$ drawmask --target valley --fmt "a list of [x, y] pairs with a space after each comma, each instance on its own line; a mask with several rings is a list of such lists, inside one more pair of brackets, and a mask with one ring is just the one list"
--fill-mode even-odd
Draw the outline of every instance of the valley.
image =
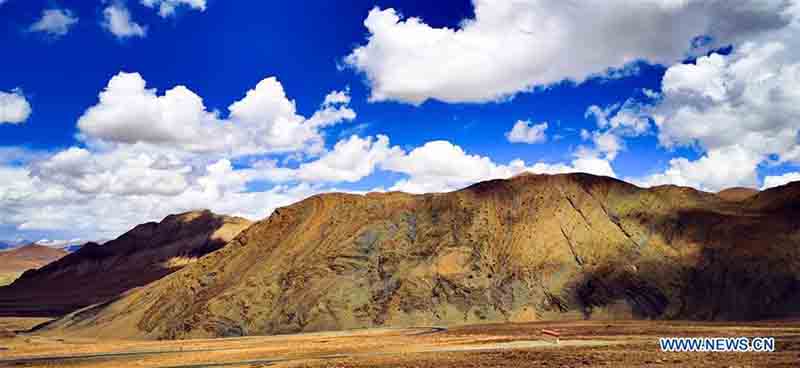
[[[182, 368], [219, 367], [518, 367], [580, 367], [597, 366], [620, 367], [642, 366], [655, 367], [758, 367], [762, 366], [794, 367], [800, 356], [800, 320], [784, 320], [734, 324], [674, 321], [573, 321], [470, 325], [441, 328], [424, 327], [410, 328], [382, 328], [272, 336], [166, 341], [117, 340], [83, 338], [58, 338], [24, 334], [0, 339], [0, 366], [47, 367], [159, 367]], [[657, 339], [664, 336], [775, 336], [777, 344], [775, 353], [664, 353], [659, 351]], [[542, 327], [556, 329], [563, 335], [558, 345], [540, 334]]]

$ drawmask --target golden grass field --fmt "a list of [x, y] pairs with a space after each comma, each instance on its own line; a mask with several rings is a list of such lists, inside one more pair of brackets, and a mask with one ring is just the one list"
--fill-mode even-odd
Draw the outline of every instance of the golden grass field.
[[[797, 367], [800, 361], [800, 321], [779, 321], [739, 324], [637, 321], [574, 321], [513, 324], [472, 325], [440, 329], [425, 327], [402, 329], [376, 329], [275, 336], [171, 341], [96, 340], [92, 339], [5, 333], [0, 340], [0, 366], [31, 367], [160, 367], [187, 368], [210, 367], [521, 367], [763, 367]], [[661, 353], [656, 339], [662, 336], [775, 336], [777, 344], [775, 353]], [[28, 328], [43, 321], [39, 319], [2, 319], [0, 329], [8, 330]], [[542, 328], [556, 329], [562, 333], [562, 342], [557, 345], [540, 334]]]

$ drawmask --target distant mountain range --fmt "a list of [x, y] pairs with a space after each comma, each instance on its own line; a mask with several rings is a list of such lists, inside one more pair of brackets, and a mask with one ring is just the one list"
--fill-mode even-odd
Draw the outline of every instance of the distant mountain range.
[[[6, 240], [0, 240], [0, 251], [18, 248], [26, 245], [35, 244], [57, 249], [62, 249], [68, 252], [73, 252], [81, 248], [87, 242], [79, 240], [63, 241], [51, 241], [47, 240], [33, 241], [21, 239], [23, 240], [8, 241]], [[106, 241], [96, 241], [94, 243], [103, 243]]]
[[32, 243], [32, 241], [20, 239], [21, 240], [13, 240], [15, 241], [7, 240], [0, 240], [0, 250], [11, 249], [20, 247]]
[[[249, 221], [241, 218], [217, 215], [207, 211], [197, 211], [167, 217], [159, 223], [152, 222], [139, 225], [116, 239], [103, 244], [87, 243], [74, 252], [39, 269], [27, 271], [11, 285], [0, 289], [0, 316], [59, 316], [85, 306], [116, 298], [128, 290], [145, 285], [172, 273], [194, 262], [201, 257], [222, 247], [242, 230], [250, 225]], [[63, 253], [62, 249], [49, 248]]]
[[0, 285], [5, 285], [11, 282], [25, 271], [38, 268], [48, 264], [68, 254], [65, 250], [38, 245], [32, 244], [22, 246], [0, 251]]

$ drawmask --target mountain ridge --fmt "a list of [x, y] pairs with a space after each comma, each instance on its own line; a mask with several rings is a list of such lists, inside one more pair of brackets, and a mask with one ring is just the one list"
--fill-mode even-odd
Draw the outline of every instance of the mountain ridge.
[[784, 204], [800, 202], [800, 186], [794, 185], [764, 191], [745, 201], [727, 201], [712, 193], [672, 186], [645, 189], [611, 178], [580, 174], [528, 175], [479, 183], [455, 192], [417, 195], [393, 192], [362, 195], [334, 193], [314, 196], [278, 210], [241, 233], [224, 248], [175, 273], [113, 301], [78, 311], [47, 326], [45, 331], [97, 336], [113, 332], [114, 336], [167, 339], [268, 334], [384, 326], [434, 325], [572, 318], [676, 318], [726, 320], [769, 318], [794, 313], [800, 305], [800, 258], [797, 216], [785, 216], [799, 208]]
[[150, 222], [139, 225], [114, 240], [101, 244], [89, 242], [76, 251], [39, 269], [27, 271], [10, 285], [0, 289], [0, 315], [15, 316], [58, 316], [92, 304], [103, 302], [133, 288], [140, 287], [178, 270], [199, 258], [222, 247], [243, 229], [250, 225], [250, 221], [241, 218], [217, 215], [207, 210], [168, 216], [159, 222]]

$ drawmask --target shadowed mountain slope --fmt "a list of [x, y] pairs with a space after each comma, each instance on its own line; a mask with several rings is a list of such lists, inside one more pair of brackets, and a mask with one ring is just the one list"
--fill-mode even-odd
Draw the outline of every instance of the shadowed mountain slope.
[[180, 269], [201, 257], [222, 247], [251, 223], [243, 218], [220, 216], [207, 211], [197, 211], [167, 217], [159, 223], [152, 222], [140, 225], [116, 239], [104, 244], [88, 243], [76, 251], [40, 269], [26, 272], [12, 284], [0, 289], [0, 315], [11, 316], [58, 316], [92, 304], [103, 302], [116, 297], [128, 290], [148, 284]]
[[784, 316], [800, 312], [800, 207], [800, 189], [797, 184], [764, 191], [744, 201], [727, 201], [714, 194], [670, 185], [644, 189], [614, 179], [583, 174], [562, 175], [522, 175], [509, 180], [486, 181], [453, 193], [418, 195], [391, 193], [366, 195], [324, 194], [275, 211], [272, 216], [246, 229], [226, 247], [177, 272], [117, 300], [83, 309], [44, 327], [45, 331], [80, 335], [172, 339], [194, 337], [269, 334], [379, 326], [443, 325], [466, 323], [571, 318], [674, 318], [739, 320]]

